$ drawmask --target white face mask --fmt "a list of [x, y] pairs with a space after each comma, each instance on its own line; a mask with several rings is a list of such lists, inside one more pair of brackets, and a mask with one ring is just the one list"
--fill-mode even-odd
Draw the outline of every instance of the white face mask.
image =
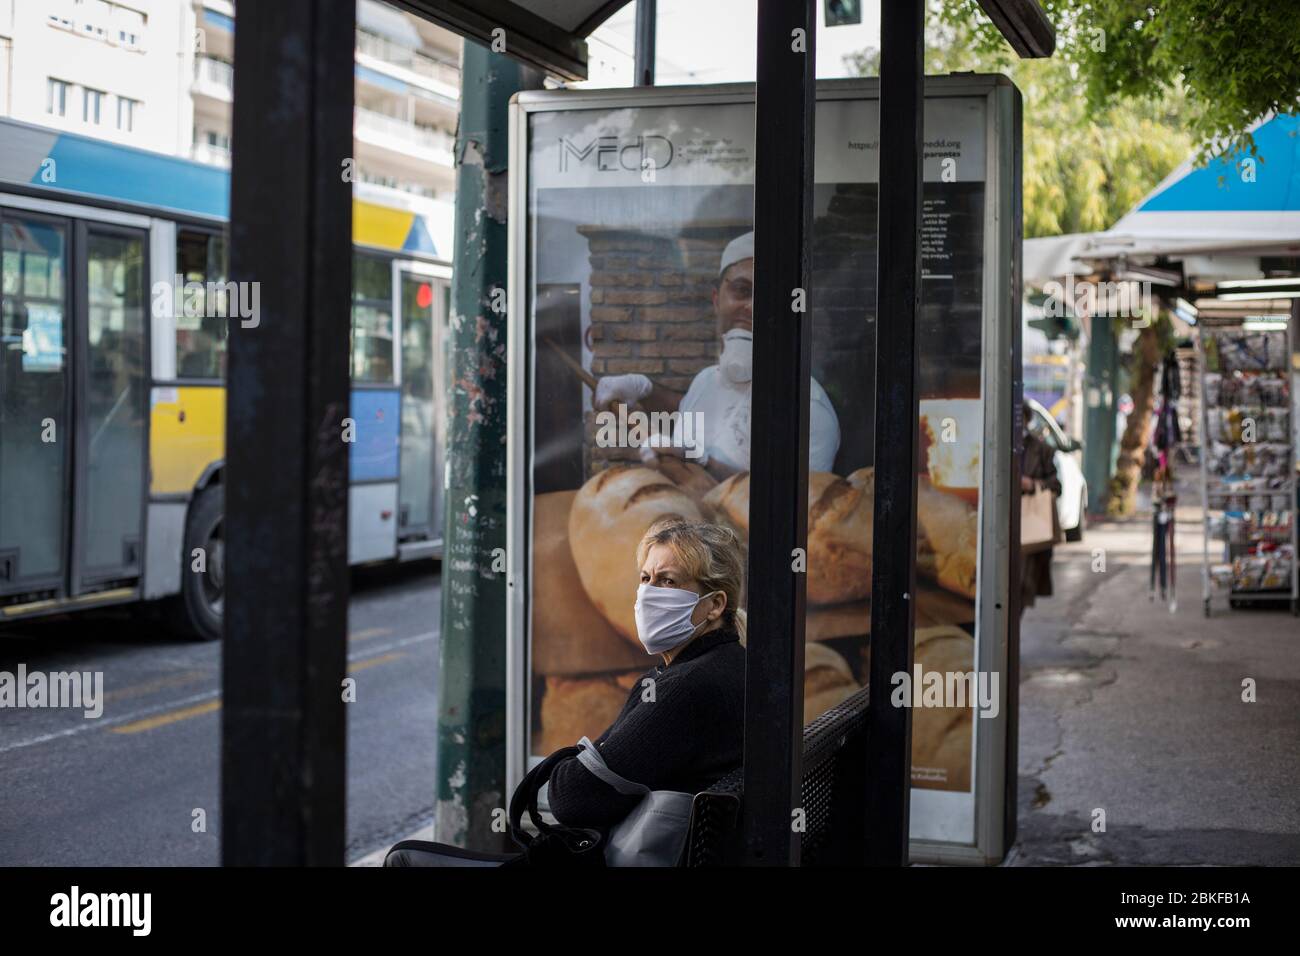
[[649, 654], [662, 654], [686, 643], [707, 620], [698, 625], [692, 624], [691, 616], [698, 603], [709, 595], [700, 595], [685, 589], [654, 586], [643, 582], [638, 589], [634, 610], [639, 639]]
[[738, 328], [728, 331], [723, 337], [723, 347], [719, 362], [721, 372], [728, 381], [738, 385], [748, 383], [752, 377], [752, 331]]

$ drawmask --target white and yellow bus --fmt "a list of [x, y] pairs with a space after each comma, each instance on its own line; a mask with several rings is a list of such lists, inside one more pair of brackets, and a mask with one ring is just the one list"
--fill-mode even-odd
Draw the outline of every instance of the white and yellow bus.
[[[193, 304], [197, 290], [224, 281], [229, 174], [215, 167], [0, 119], [0, 229], [3, 233], [3, 316], [0, 328], [0, 622], [109, 604], [158, 600], [186, 632], [202, 640], [220, 637], [223, 602], [222, 534], [226, 347], [229, 321]], [[350, 447], [349, 556], [353, 564], [441, 556], [445, 347], [451, 270], [449, 230], [416, 209], [353, 198], [352, 413], [357, 433]], [[190, 555], [202, 547], [207, 569], [198, 574]], [[158, 294], [176, 282], [194, 283], [182, 293]]]

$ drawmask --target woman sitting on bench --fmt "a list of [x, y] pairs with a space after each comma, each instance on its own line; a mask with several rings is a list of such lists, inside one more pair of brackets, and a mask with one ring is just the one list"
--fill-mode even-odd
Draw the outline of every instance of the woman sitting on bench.
[[[740, 606], [746, 562], [739, 537], [729, 528], [668, 517], [650, 526], [635, 554], [641, 581], [634, 610], [639, 637], [647, 652], [664, 660], [639, 678], [616, 719], [594, 742], [607, 771], [654, 790], [697, 794], [743, 763], [745, 654], [742, 644], [746, 617]], [[622, 793], [583, 765], [579, 756], [564, 756], [557, 750], [547, 785], [550, 812], [561, 825], [579, 830], [607, 830], [627, 817], [644, 797], [642, 793]], [[523, 854], [481, 853], [424, 841], [402, 841], [387, 854], [385, 867], [499, 866], [524, 864]]]
[[[622, 777], [653, 789], [700, 793], [743, 762], [745, 661], [743, 644], [745, 612], [740, 608], [746, 563], [740, 538], [723, 526], [665, 518], [651, 526], [636, 549], [641, 582], [634, 611], [639, 638], [648, 653], [664, 660], [639, 678], [616, 719], [594, 742], [608, 767]], [[590, 772], [575, 756], [556, 764], [548, 786], [548, 805], [556, 820], [567, 826], [605, 829], [622, 820], [641, 800], [637, 794], [622, 794]]]

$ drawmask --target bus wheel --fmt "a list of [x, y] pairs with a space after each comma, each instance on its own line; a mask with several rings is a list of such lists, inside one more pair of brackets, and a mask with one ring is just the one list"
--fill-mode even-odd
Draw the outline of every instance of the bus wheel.
[[190, 506], [186, 524], [184, 550], [182, 556], [182, 591], [178, 601], [179, 621], [187, 635], [196, 640], [206, 641], [219, 640], [223, 634], [224, 592], [224, 492], [221, 485], [212, 485], [200, 492]]

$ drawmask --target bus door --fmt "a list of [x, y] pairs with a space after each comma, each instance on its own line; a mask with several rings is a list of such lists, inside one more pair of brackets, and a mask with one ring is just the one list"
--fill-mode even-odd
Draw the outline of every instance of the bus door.
[[438, 553], [443, 533], [445, 341], [449, 309], [450, 271], [447, 267], [411, 261], [393, 262], [397, 314], [401, 317], [401, 428], [398, 537], [405, 557], [425, 553]]
[[76, 439], [74, 458], [74, 594], [97, 589], [114, 580], [141, 574], [147, 451], [148, 389], [146, 232], [83, 222], [76, 227], [80, 253], [74, 291], [77, 335], [74, 340], [74, 370], [76, 374]]
[[41, 599], [71, 597], [132, 585], [141, 574], [147, 434], [146, 231], [5, 209], [0, 214], [3, 237], [3, 356], [0, 360], [0, 595], [26, 594]]

